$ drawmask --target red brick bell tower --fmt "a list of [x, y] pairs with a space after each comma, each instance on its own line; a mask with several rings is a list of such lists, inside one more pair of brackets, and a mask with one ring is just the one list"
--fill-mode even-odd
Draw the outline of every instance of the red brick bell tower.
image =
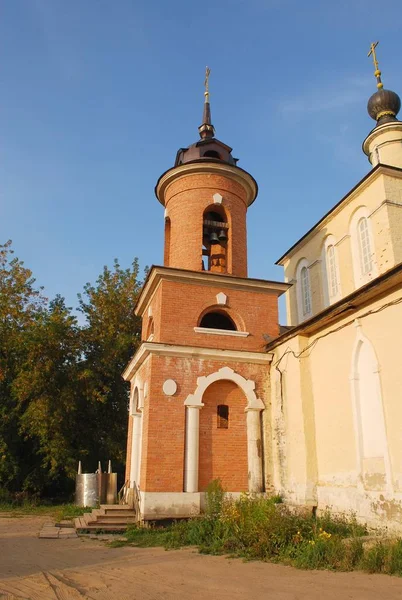
[[131, 384], [126, 480], [140, 490], [142, 519], [152, 519], [185, 516], [201, 511], [205, 489], [211, 480], [220, 479], [227, 492], [263, 492], [270, 483], [263, 467], [269, 460], [269, 448], [264, 447], [263, 426], [269, 428], [268, 397], [270, 356], [263, 351], [267, 335], [274, 337], [279, 334], [277, 299], [289, 286], [283, 283], [247, 278], [246, 212], [257, 196], [257, 184], [250, 174], [238, 167], [231, 148], [216, 138], [210, 110], [207, 73], [204, 109], [199, 141], [177, 152], [175, 165], [161, 176], [155, 188], [156, 196], [165, 209], [165, 233], [164, 266], [152, 266], [136, 306], [136, 313], [142, 317], [142, 343], [123, 375]]

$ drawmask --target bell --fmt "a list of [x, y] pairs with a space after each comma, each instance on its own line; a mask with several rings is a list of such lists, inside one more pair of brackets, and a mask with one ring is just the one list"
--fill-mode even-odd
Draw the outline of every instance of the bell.
[[227, 237], [226, 231], [223, 229], [221, 229], [218, 235], [218, 238], [220, 242], [226, 242], [228, 238]]
[[209, 237], [209, 241], [211, 245], [220, 243], [219, 242], [219, 238], [215, 231], [211, 232]]

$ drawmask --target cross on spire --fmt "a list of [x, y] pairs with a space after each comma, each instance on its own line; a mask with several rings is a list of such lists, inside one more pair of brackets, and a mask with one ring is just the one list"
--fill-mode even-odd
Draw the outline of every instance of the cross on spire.
[[379, 43], [378, 41], [374, 43], [371, 43], [370, 50], [368, 53], [368, 57], [372, 56], [375, 69], [375, 70], [374, 74], [377, 80], [377, 87], [380, 91], [383, 87], [383, 84], [381, 80], [381, 70], [380, 72], [376, 53], [376, 48]]

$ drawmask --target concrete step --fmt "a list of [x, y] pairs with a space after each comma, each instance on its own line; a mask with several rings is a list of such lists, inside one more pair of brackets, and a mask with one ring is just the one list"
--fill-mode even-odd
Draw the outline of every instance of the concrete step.
[[89, 524], [113, 524], [122, 525], [135, 524], [137, 521], [136, 517], [130, 518], [130, 519], [122, 517], [123, 518], [107, 518], [103, 517], [98, 519], [95, 521], [86, 522]]
[[97, 509], [93, 509], [91, 512], [92, 515], [95, 516], [101, 516], [105, 514], [105, 510], [101, 508]]
[[95, 524], [85, 525], [76, 527], [76, 532], [96, 532], [103, 531], [118, 532], [122, 532], [126, 531], [128, 525], [113, 525], [99, 524]]
[[128, 517], [137, 515], [135, 510], [127, 511], [123, 511], [115, 510], [111, 511], [105, 510], [103, 515], [101, 516], [110, 516], [114, 517], [115, 516]]
[[118, 504], [108, 505], [102, 504], [101, 506], [100, 504], [100, 509], [111, 511], [119, 510], [124, 511], [128, 511], [133, 510], [133, 507], [129, 506], [130, 505]]

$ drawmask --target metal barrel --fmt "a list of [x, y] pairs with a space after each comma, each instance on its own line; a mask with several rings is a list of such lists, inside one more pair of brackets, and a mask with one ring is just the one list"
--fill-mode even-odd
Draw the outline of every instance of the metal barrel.
[[117, 504], [117, 473], [108, 473], [103, 475], [106, 481], [106, 504]]
[[75, 503], [77, 506], [88, 507], [96, 507], [99, 503], [99, 489], [98, 474], [88, 473], [90, 474], [76, 474], [76, 482]]

